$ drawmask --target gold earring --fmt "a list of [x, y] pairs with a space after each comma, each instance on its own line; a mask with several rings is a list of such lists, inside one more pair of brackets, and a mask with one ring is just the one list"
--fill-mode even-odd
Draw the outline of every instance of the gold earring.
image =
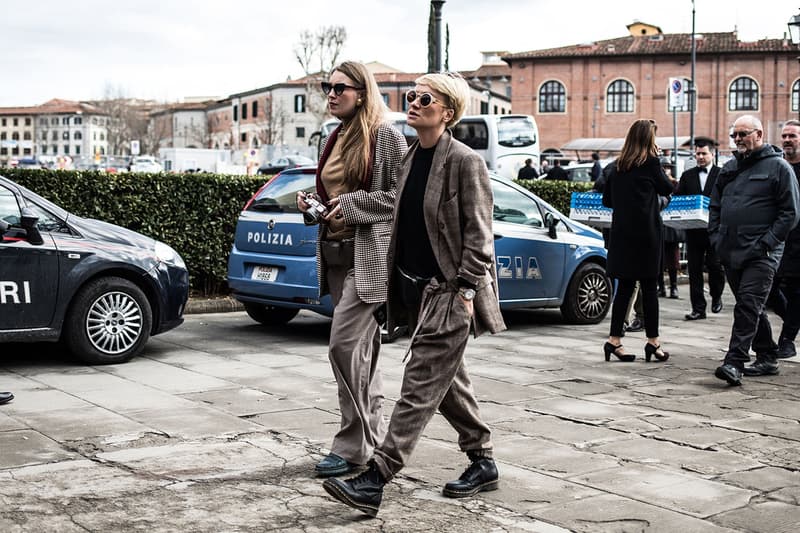
[[362, 98], [359, 97], [356, 102], [357, 107], [358, 106], [361, 106], [363, 102]]

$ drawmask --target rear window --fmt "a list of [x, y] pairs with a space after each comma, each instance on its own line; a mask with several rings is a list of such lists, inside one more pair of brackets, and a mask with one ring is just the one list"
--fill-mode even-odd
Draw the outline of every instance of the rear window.
[[296, 192], [300, 190], [307, 192], [315, 192], [315, 174], [306, 172], [299, 172], [295, 173], [283, 173], [274, 178], [256, 197], [248, 207], [248, 211], [263, 211], [293, 213], [298, 213], [296, 202]]
[[501, 146], [508, 147], [523, 147], [530, 146], [536, 143], [536, 130], [534, 124], [529, 118], [523, 117], [503, 117], [499, 120], [498, 127], [498, 142]]
[[453, 135], [455, 138], [473, 149], [487, 149], [489, 142], [488, 138], [489, 134], [487, 125], [482, 121], [463, 120], [453, 127]]

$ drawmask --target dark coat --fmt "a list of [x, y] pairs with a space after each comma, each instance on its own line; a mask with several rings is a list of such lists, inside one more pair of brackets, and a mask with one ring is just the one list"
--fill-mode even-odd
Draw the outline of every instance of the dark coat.
[[[720, 167], [712, 165], [706, 180], [705, 187], [701, 190], [700, 186], [699, 167], [694, 167], [684, 172], [681, 176], [675, 195], [702, 195], [710, 197], [720, 171]], [[707, 228], [699, 228], [686, 230], [686, 238], [687, 242], [697, 240], [704, 241], [707, 237]]]
[[663, 171], [657, 157], [648, 157], [644, 164], [625, 172], [618, 172], [615, 161], [607, 176], [603, 192], [603, 205], [613, 209], [611, 226], [609, 238], [607, 271], [610, 276], [619, 279], [636, 279], [655, 278], [660, 273], [663, 248], [663, 226], [660, 214], [660, 205], [659, 196], [668, 197], [672, 192], [673, 188], [672, 184]]
[[568, 175], [566, 171], [559, 165], [554, 165], [548, 172], [545, 178], [547, 180], [561, 180], [568, 181]]
[[782, 256], [785, 240], [790, 232], [797, 224], [799, 215], [798, 205], [800, 201], [797, 180], [791, 167], [771, 145], [765, 145], [747, 156], [736, 154], [736, 158], [727, 162], [721, 171], [712, 193], [709, 208], [709, 238], [724, 266], [740, 270], [748, 261], [761, 257], [769, 257], [777, 268]]
[[[783, 256], [779, 267], [778, 274], [781, 277], [800, 277], [800, 225], [792, 230], [787, 237]], [[800, 163], [795, 163], [790, 165], [792, 166], [800, 187]]]

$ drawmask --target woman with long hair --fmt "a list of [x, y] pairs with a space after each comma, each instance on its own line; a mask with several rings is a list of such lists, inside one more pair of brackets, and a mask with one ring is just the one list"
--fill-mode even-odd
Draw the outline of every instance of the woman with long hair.
[[326, 140], [317, 168], [316, 195], [309, 197], [298, 191], [297, 204], [309, 224], [319, 223], [317, 258], [320, 296], [330, 293], [334, 306], [329, 345], [329, 358], [338, 389], [341, 424], [330, 448], [330, 453], [315, 468], [317, 475], [324, 477], [343, 474], [366, 462], [383, 439], [386, 426], [382, 412], [382, 381], [378, 366], [380, 329], [372, 313], [386, 300], [387, 274], [386, 258], [393, 218], [398, 166], [407, 145], [404, 136], [383, 118], [387, 110], [374, 77], [362, 63], [347, 61], [335, 67], [328, 81], [322, 83], [331, 114], [342, 121]]
[[631, 295], [638, 279], [642, 293], [647, 341], [644, 348], [646, 360], [666, 361], [670, 355], [661, 349], [659, 341], [659, 308], [657, 290], [657, 280], [661, 270], [663, 247], [663, 226], [660, 214], [661, 206], [660, 197], [669, 197], [674, 187], [661, 168], [655, 136], [657, 127], [653, 120], [641, 119], [634, 122], [628, 132], [619, 158], [611, 164], [603, 192], [603, 204], [613, 209], [611, 226], [609, 235], [607, 273], [618, 281], [617, 290], [612, 307], [611, 325], [608, 340], [604, 345], [605, 360], [609, 361], [612, 354], [620, 361], [630, 362], [635, 360], [636, 356], [625, 351], [620, 341], [623, 334], [623, 323]]

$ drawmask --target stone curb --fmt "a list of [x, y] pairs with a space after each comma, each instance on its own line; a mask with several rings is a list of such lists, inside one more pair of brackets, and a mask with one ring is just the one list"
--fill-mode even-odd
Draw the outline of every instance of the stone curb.
[[204, 299], [196, 299], [190, 298], [187, 303], [184, 313], [189, 314], [217, 313], [243, 311], [244, 307], [242, 303], [231, 297], [220, 297], [222, 298]]

